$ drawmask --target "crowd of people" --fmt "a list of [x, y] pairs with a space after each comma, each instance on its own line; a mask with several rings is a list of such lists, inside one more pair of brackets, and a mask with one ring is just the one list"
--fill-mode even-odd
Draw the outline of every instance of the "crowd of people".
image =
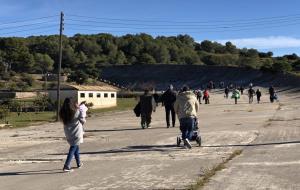
[[[134, 109], [135, 114], [141, 118], [141, 125], [142, 129], [151, 128], [152, 113], [156, 111], [156, 107], [161, 103], [165, 108], [166, 128], [175, 127], [176, 119], [176, 114], [178, 118], [181, 134], [181, 138], [184, 143], [184, 147], [189, 149], [193, 148], [190, 142], [194, 130], [197, 130], [198, 125], [197, 112], [198, 114], [200, 104], [202, 104], [202, 100], [204, 100], [205, 104], [210, 104], [210, 91], [216, 87], [212, 81], [207, 86], [207, 88], [203, 91], [200, 89], [192, 90], [186, 85], [181, 88], [177, 93], [172, 85], [168, 86], [167, 90], [160, 95], [156, 92], [152, 93], [147, 88], [139, 98], [139, 102]], [[83, 141], [84, 128], [83, 127], [86, 121], [86, 113], [88, 109], [85, 101], [78, 105], [73, 98], [66, 98], [60, 110], [59, 115], [63, 123], [66, 139], [70, 146], [68, 155], [63, 168], [63, 171], [68, 172], [72, 171], [70, 164], [74, 156], [78, 168], [82, 168], [82, 163], [80, 160], [80, 155], [79, 146]], [[229, 98], [231, 92], [232, 93], [231, 98], [235, 99], [235, 104], [237, 104], [245, 88], [242, 86], [239, 87], [231, 85], [225, 87], [224, 82], [220, 82], [219, 87], [224, 87], [225, 99]], [[258, 87], [255, 91], [252, 83], [250, 83], [248, 89], [249, 104], [253, 103], [253, 99], [256, 94], [257, 102], [260, 104], [262, 93]], [[269, 89], [270, 101], [272, 103], [278, 99], [277, 93], [272, 85]]]
[[[226, 86], [224, 90], [224, 98], [228, 99], [229, 98], [229, 94], [232, 93], [231, 98], [234, 99], [235, 104], [239, 103], [238, 102], [238, 99], [243, 95], [243, 91], [246, 89], [242, 86], [238, 87], [232, 87]], [[249, 100], [249, 104], [252, 104], [254, 100], [255, 95], [258, 105], [261, 101], [262, 93], [260, 89], [258, 88], [255, 90], [252, 83], [250, 83], [249, 86], [247, 95]], [[269, 90], [270, 102], [273, 103], [275, 99], [276, 100], [278, 101], [278, 97], [273, 86], [270, 86]]]

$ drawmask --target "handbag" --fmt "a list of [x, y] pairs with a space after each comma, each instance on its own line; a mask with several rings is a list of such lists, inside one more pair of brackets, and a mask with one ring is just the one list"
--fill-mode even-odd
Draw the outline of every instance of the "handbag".
[[133, 110], [136, 116], [136, 117], [140, 117], [141, 113], [141, 108], [140, 101], [135, 107]]

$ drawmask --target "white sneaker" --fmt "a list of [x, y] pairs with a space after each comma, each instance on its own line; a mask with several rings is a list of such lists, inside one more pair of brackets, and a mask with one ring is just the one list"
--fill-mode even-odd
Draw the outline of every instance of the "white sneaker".
[[73, 172], [75, 170], [68, 168], [63, 168], [63, 171], [66, 172]]
[[188, 146], [186, 147], [190, 149], [192, 148], [192, 146], [189, 141], [188, 139], [184, 139], [184, 145]]

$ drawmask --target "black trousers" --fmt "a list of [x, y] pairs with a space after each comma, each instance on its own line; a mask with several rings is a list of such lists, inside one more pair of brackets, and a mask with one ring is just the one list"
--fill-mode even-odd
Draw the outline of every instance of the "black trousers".
[[141, 113], [141, 125], [145, 127], [148, 127], [149, 126], [151, 122], [151, 118], [152, 112], [148, 113]]
[[170, 114], [171, 112], [172, 121], [172, 125], [174, 128], [175, 124], [175, 118], [176, 120], [175, 115], [175, 111], [173, 106], [165, 105], [166, 119], [167, 126], [170, 126]]

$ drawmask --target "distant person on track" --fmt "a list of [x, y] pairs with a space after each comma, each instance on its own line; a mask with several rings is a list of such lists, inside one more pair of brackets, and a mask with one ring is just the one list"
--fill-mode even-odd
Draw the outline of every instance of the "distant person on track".
[[276, 98], [275, 95], [275, 90], [273, 86], [270, 86], [269, 91], [270, 98], [270, 102], [273, 103], [275, 98]]
[[242, 87], [241, 85], [239, 89], [241, 94], [242, 95], [243, 95], [244, 89], [243, 85]]
[[171, 85], [169, 85], [168, 89], [163, 94], [161, 98], [163, 104], [165, 108], [166, 118], [167, 128], [171, 127], [170, 126], [170, 115], [171, 113], [172, 123], [172, 127], [175, 127], [176, 116], [175, 115], [174, 104], [176, 100], [176, 93], [173, 89], [173, 86]]
[[197, 100], [198, 100], [200, 104], [202, 104], [201, 99], [202, 99], [203, 93], [201, 89], [200, 89], [196, 91]]
[[205, 100], [205, 104], [210, 104], [210, 99], [209, 101], [210, 98], [209, 91], [210, 90], [206, 89], [203, 94], [203, 100]]
[[225, 95], [224, 97], [228, 99], [229, 94], [229, 90], [228, 86], [227, 86], [224, 91]]
[[155, 112], [156, 106], [155, 100], [154, 99], [152, 95], [150, 94], [148, 89], [147, 89], [143, 92], [145, 93], [141, 96], [140, 97], [140, 103], [141, 121], [141, 125], [142, 129], [149, 128], [150, 128], [151, 120], [152, 111], [153, 112]]
[[262, 95], [261, 91], [258, 89], [256, 91], [257, 103], [259, 104], [260, 103], [260, 99]]
[[235, 104], [237, 104], [237, 101], [240, 97], [240, 93], [238, 89], [236, 88], [234, 88], [232, 93], [232, 97], [230, 98], [233, 98], [235, 100]]
[[65, 172], [71, 172], [72, 170], [70, 166], [73, 156], [75, 156], [76, 164], [77, 162], [77, 166], [79, 169], [82, 165], [81, 160], [80, 162], [79, 144], [84, 142], [83, 141], [83, 126], [82, 126], [85, 122], [85, 120], [83, 116], [82, 117], [82, 113], [78, 108], [78, 106], [72, 98], [66, 98], [60, 110], [59, 115], [63, 123], [64, 127], [64, 131], [66, 138], [66, 139], [70, 146], [69, 152], [63, 168], [64, 173]]
[[197, 113], [199, 109], [199, 103], [195, 95], [192, 91], [190, 91], [188, 86], [184, 86], [181, 91], [178, 95], [176, 101], [174, 105], [174, 108], [180, 122], [180, 129], [182, 133], [182, 139], [184, 143], [184, 146], [190, 149], [192, 148], [190, 141], [192, 136], [193, 130], [197, 116]]
[[248, 91], [249, 104], [250, 104], [253, 102], [254, 94], [255, 96], [255, 91], [251, 86]]

